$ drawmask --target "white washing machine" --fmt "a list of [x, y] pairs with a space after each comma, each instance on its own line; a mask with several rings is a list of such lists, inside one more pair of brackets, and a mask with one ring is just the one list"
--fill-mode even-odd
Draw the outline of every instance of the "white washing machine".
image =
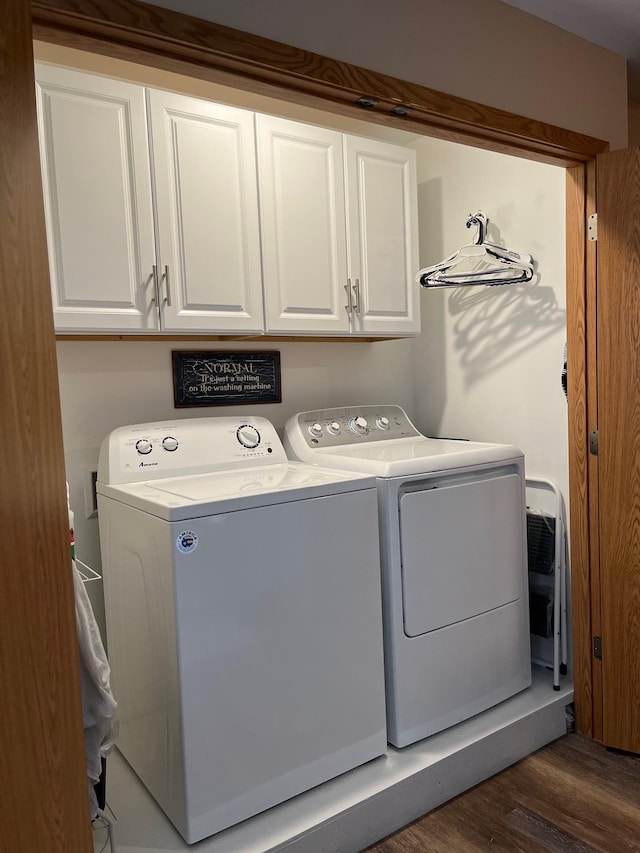
[[105, 439], [100, 454], [97, 489], [110, 662], [120, 721], [119, 749], [188, 843], [200, 840], [386, 752], [386, 735], [376, 483], [373, 477], [288, 462], [274, 427], [266, 419], [219, 417], [151, 423], [118, 428]]
[[400, 748], [471, 717], [531, 685], [526, 543], [524, 458], [520, 450], [512, 446], [427, 438], [419, 433], [399, 406], [350, 406], [301, 413], [287, 421], [284, 444], [290, 458], [314, 464], [375, 475], [378, 483], [383, 597], [388, 734], [390, 743]]

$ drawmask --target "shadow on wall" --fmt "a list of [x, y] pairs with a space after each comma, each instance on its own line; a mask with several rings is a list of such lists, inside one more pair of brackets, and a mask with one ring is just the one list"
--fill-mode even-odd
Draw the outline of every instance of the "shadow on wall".
[[[420, 426], [427, 434], [440, 435], [445, 414], [449, 411], [447, 430], [454, 428], [457, 399], [460, 393], [470, 392], [485, 380], [494, 380], [486, 388], [499, 401], [503, 400], [500, 389], [507, 376], [513, 378], [522, 374], [510, 370], [510, 365], [525, 355], [527, 368], [540, 357], [550, 358], [544, 344], [546, 340], [564, 336], [566, 314], [562, 300], [564, 281], [557, 281], [547, 273], [541, 277], [538, 273], [532, 282], [491, 287], [475, 286], [421, 290], [422, 335], [414, 344], [414, 373], [417, 378], [416, 405]], [[464, 187], [452, 188], [460, 195], [455, 204], [461, 227], [455, 226], [455, 242], [445, 238], [444, 212], [451, 218], [453, 201], [445, 207], [443, 180], [438, 177], [420, 182], [418, 189], [420, 224], [420, 268], [437, 263], [466, 243], [474, 242], [475, 232], [464, 228], [465, 216], [477, 207], [460, 207], [472, 195]], [[516, 218], [512, 200], [502, 195], [481, 194], [483, 198], [492, 199], [494, 205], [484, 211], [490, 218], [487, 238], [490, 242], [524, 252], [531, 252], [537, 261], [539, 252], [546, 268], [548, 241], [537, 242], [523, 225], [517, 233], [527, 233], [525, 244], [503, 237], [500, 228], [490, 219], [493, 213], [498, 223], [514, 223]], [[501, 381], [497, 379], [502, 368], [507, 371]], [[448, 397], [452, 394], [452, 409], [448, 410]]]
[[526, 351], [537, 347], [539, 343], [565, 326], [565, 310], [558, 307], [553, 287], [530, 284], [510, 285], [496, 288], [462, 287], [451, 291], [447, 301], [448, 314], [454, 319], [452, 329], [454, 350], [458, 353], [465, 387], [469, 388], [488, 374]]

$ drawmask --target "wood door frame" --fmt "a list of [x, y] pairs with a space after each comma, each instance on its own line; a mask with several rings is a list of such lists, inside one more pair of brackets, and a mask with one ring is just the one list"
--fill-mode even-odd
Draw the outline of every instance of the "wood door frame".
[[[595, 357], [595, 278], [594, 251], [586, 245], [586, 215], [595, 199], [595, 157], [609, 148], [606, 142], [351, 65], [165, 9], [127, 0], [32, 0], [33, 38], [194, 77], [433, 137], [567, 167], [567, 307], [569, 378], [569, 441], [574, 659], [578, 729], [588, 736], [601, 737], [601, 712], [598, 719], [599, 670], [594, 670], [591, 649], [593, 629], [599, 619], [596, 469], [587, 452], [587, 437], [596, 422], [596, 386], [591, 380]], [[40, 417], [60, 425], [60, 413], [52, 403]], [[40, 294], [41, 311], [48, 316], [50, 301]], [[363, 96], [374, 101], [366, 110], [357, 103]], [[405, 118], [392, 113], [398, 107], [410, 109]], [[69, 628], [70, 611], [61, 621], [61, 630]], [[46, 250], [44, 232], [40, 235], [42, 253]], [[47, 333], [53, 345], [53, 327]], [[55, 451], [61, 461], [62, 447]]]
[[2, 393], [0, 463], [2, 483], [0, 553], [0, 704], [3, 730], [0, 757], [0, 846], [3, 851], [66, 851], [76, 853], [92, 849], [82, 718], [79, 658], [74, 605], [58, 380], [38, 144], [30, 0], [6, 0], [0, 20], [0, 261], [0, 388]]
[[572, 616], [573, 667], [577, 731], [597, 740], [602, 740], [602, 666], [593, 657], [593, 637], [600, 634], [600, 579], [598, 513], [598, 473], [597, 458], [589, 453], [589, 434], [597, 428], [596, 314], [596, 243], [587, 241], [587, 217], [596, 211], [596, 160], [592, 161], [567, 169], [566, 196], [566, 233], [567, 351], [570, 511], [571, 590]]
[[[608, 149], [608, 143], [589, 136], [497, 109], [317, 54], [160, 7], [129, 0], [32, 0], [34, 39], [75, 48], [245, 90], [408, 131], [567, 167], [590, 161]], [[408, 115], [394, 115], [396, 108], [408, 109]], [[358, 106], [362, 98], [369, 98], [370, 107]]]

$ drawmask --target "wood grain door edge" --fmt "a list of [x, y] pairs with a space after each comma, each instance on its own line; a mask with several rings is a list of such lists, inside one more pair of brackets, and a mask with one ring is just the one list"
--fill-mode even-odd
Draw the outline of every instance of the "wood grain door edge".
[[4, 736], [0, 755], [0, 849], [14, 853], [37, 851], [84, 853], [92, 848], [82, 715], [78, 649], [65, 492], [63, 443], [37, 131], [30, 6], [28, 0], [6, 0], [0, 20], [0, 173], [2, 180], [0, 271], [0, 382], [3, 404], [0, 408], [2, 491], [2, 513], [0, 517], [0, 703]]
[[574, 687], [577, 730], [586, 736], [600, 739], [602, 735], [602, 687], [593, 657], [593, 639], [595, 627], [599, 625], [597, 527], [597, 459], [589, 454], [589, 434], [597, 422], [597, 405], [595, 315], [595, 243], [587, 243], [587, 215], [595, 210], [595, 159], [588, 163], [567, 169], [566, 177], [567, 305], [567, 355], [569, 451], [571, 590]]
[[[594, 658], [594, 637], [602, 635], [602, 614], [600, 556], [599, 483], [599, 457], [587, 451], [589, 524], [590, 593], [591, 637], [589, 650], [592, 668], [592, 703], [593, 723], [592, 738], [603, 741], [603, 677], [602, 662]], [[586, 240], [586, 279], [585, 308], [587, 323], [587, 369], [586, 373], [587, 389], [587, 436], [598, 429], [598, 374], [597, 339], [597, 242]], [[586, 165], [586, 217], [597, 212], [597, 160], [593, 160]]]

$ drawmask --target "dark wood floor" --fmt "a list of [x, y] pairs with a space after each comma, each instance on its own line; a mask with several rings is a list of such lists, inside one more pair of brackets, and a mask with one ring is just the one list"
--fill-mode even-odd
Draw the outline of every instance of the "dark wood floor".
[[368, 853], [463, 853], [467, 851], [522, 851], [526, 853], [621, 853], [640, 850], [640, 757], [612, 752], [573, 733], [544, 748], [493, 778], [446, 804], [403, 830], [370, 848]]

